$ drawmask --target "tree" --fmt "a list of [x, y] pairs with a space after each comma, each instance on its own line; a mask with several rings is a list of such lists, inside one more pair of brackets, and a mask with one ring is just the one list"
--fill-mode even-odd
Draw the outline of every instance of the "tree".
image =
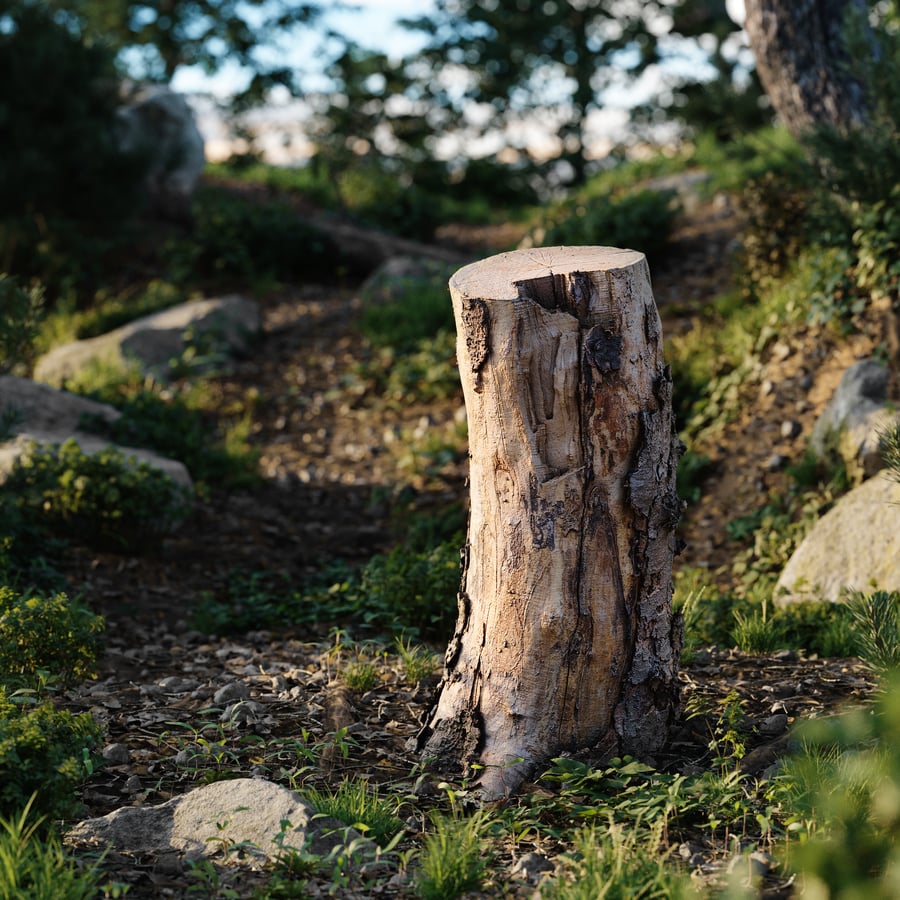
[[113, 49], [127, 72], [140, 80], [168, 83], [181, 67], [200, 66], [208, 75], [217, 72], [227, 63], [238, 65], [249, 74], [249, 81], [238, 97], [245, 104], [263, 99], [272, 86], [283, 85], [297, 91], [296, 71], [283, 63], [283, 54], [277, 53], [277, 41], [297, 26], [312, 23], [321, 10], [318, 0], [299, 2], [292, 0], [46, 0], [46, 5], [56, 13], [58, 18], [88, 37], [98, 38]]
[[866, 119], [866, 99], [863, 85], [853, 73], [845, 39], [847, 16], [855, 12], [864, 22], [868, 14], [868, 4], [863, 0], [745, 0], [746, 17], [745, 27], [749, 35], [760, 79], [780, 119], [795, 136], [801, 136], [820, 126], [830, 126], [840, 129], [861, 125]]
[[590, 160], [589, 120], [591, 113], [602, 108], [604, 90], [636, 73], [656, 58], [656, 40], [650, 25], [665, 7], [665, 3], [630, 0], [497, 0], [489, 3], [482, 0], [437, 0], [435, 14], [405, 23], [429, 34], [429, 45], [421, 57], [429, 63], [426, 82], [433, 102], [444, 110], [453, 110], [460, 121], [477, 104], [486, 128], [496, 130], [512, 124], [520, 127], [519, 137], [507, 136], [507, 145], [525, 155], [533, 136], [528, 133], [529, 120], [537, 116], [543, 129], [551, 122], [558, 144], [558, 158], [570, 164], [575, 184], [584, 181]]

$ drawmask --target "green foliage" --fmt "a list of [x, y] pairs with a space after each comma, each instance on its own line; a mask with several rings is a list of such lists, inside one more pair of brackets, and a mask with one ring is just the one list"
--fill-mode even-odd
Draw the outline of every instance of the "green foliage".
[[396, 280], [386, 276], [384, 282], [374, 282], [362, 298], [364, 305], [359, 327], [363, 334], [372, 345], [379, 348], [390, 347], [398, 354], [407, 354], [419, 348], [423, 340], [433, 338], [441, 333], [454, 331], [453, 311], [446, 282], [452, 273], [444, 266], [426, 268], [421, 277]]
[[93, 673], [104, 623], [102, 617], [96, 616], [78, 602], [64, 594], [23, 596], [6, 585], [0, 588], [0, 681], [6, 684], [36, 681], [44, 670], [64, 684], [84, 679]]
[[615, 196], [570, 200], [549, 214], [542, 242], [545, 246], [564, 245], [599, 245], [632, 249], [644, 252], [651, 260], [665, 249], [679, 208], [673, 191], [642, 190]]
[[345, 779], [335, 790], [306, 790], [303, 794], [319, 813], [333, 818], [356, 829], [384, 848], [403, 829], [403, 823], [397, 816], [398, 803], [396, 799], [382, 796], [377, 786], [372, 785], [362, 778]]
[[378, 667], [371, 661], [364, 658], [360, 658], [347, 664], [341, 674], [342, 679], [350, 690], [362, 693], [368, 691], [377, 686], [380, 682]]
[[432, 816], [431, 829], [425, 838], [420, 860], [420, 868], [415, 880], [415, 894], [422, 900], [454, 900], [469, 892], [479, 891], [484, 884], [489, 859], [484, 844], [484, 838], [488, 824], [488, 816], [483, 810], [467, 818], [437, 814]]
[[43, 304], [43, 291], [38, 288], [25, 289], [15, 280], [0, 271], [0, 310], [4, 313], [0, 317], [0, 375], [10, 372], [16, 367], [29, 361], [38, 332], [38, 324], [41, 316]]
[[190, 235], [174, 238], [162, 252], [171, 280], [180, 285], [246, 283], [269, 280], [284, 281], [335, 277], [342, 264], [338, 250], [327, 235], [304, 221], [300, 213], [285, 202], [255, 202], [220, 189], [207, 188], [197, 191], [194, 202], [194, 223]]
[[187, 501], [183, 489], [175, 485], [168, 476], [144, 463], [133, 465], [117, 449], [109, 448], [91, 456], [85, 454], [74, 440], [70, 439], [58, 447], [44, 447], [34, 444], [19, 460], [5, 483], [5, 488], [15, 499], [15, 506], [26, 519], [50, 531], [97, 546], [137, 552], [156, 545], [171, 526], [186, 515]]
[[0, 896], [5, 900], [92, 900], [99, 895], [99, 864], [79, 865], [66, 853], [57, 834], [45, 832], [43, 819], [33, 817], [31, 797], [24, 807], [10, 814], [8, 818], [0, 818]]
[[565, 867], [562, 875], [542, 887], [539, 896], [545, 900], [631, 900], [638, 897], [647, 900], [678, 900], [698, 896], [688, 876], [666, 865], [665, 857], [650, 849], [661, 844], [662, 829], [651, 829], [649, 835], [644, 831], [626, 829], [612, 823], [607, 829], [593, 826], [580, 830], [573, 839], [574, 852], [563, 857]]
[[378, 350], [356, 368], [355, 375], [371, 388], [383, 402], [407, 406], [412, 403], [427, 403], [447, 399], [461, 394], [460, 378], [456, 362], [456, 339], [454, 333], [448, 330], [439, 332], [435, 337], [421, 339], [409, 353], [399, 353], [390, 347]]
[[704, 454], [700, 454], [688, 449], [684, 453], [679, 460], [676, 476], [677, 492], [680, 498], [690, 504], [696, 504], [700, 499], [702, 494], [701, 483], [710, 472], [712, 465], [710, 458]]
[[50, 295], [55, 296], [66, 286], [88, 282], [107, 246], [117, 238], [113, 230], [129, 217], [137, 205], [144, 164], [140, 158], [126, 156], [116, 148], [115, 123], [118, 81], [112, 58], [102, 41], [90, 42], [55, 18], [42, 3], [18, 2], [4, 5], [4, 28], [0, 34], [0, 123], [4, 136], [0, 157], [0, 270], [41, 278]]
[[358, 572], [327, 588], [307, 595], [306, 600], [330, 611], [333, 618], [347, 621], [373, 631], [391, 634], [403, 634], [442, 639], [449, 635], [457, 613], [455, 600], [460, 578], [458, 545], [446, 542], [426, 552], [412, 552], [401, 545], [385, 555], [376, 555]]
[[415, 644], [398, 636], [395, 644], [403, 666], [404, 678], [409, 685], [414, 686], [435, 673], [439, 665], [439, 659], [432, 651], [423, 645]]
[[73, 715], [66, 711], [56, 709], [50, 702], [40, 702], [35, 705], [25, 702], [26, 698], [17, 695], [7, 696], [6, 689], [0, 685], [0, 816], [14, 815], [26, 807], [32, 795], [36, 795], [33, 804], [35, 810], [52, 818], [64, 817], [72, 812], [75, 803], [74, 790], [92, 770], [91, 754], [100, 743], [101, 731], [88, 714]]
[[857, 636], [859, 656], [875, 671], [883, 675], [900, 669], [900, 592], [876, 591], [868, 594], [858, 591], [852, 591], [847, 598], [852, 624]]
[[898, 423], [887, 429], [885, 433], [881, 436], [881, 449], [882, 455], [887, 471], [894, 480], [900, 481], [900, 423]]
[[894, 673], [878, 695], [873, 709], [859, 709], [836, 718], [808, 720], [795, 734], [803, 750], [785, 761], [771, 792], [789, 835], [798, 834], [802, 840], [787, 845], [785, 856], [788, 867], [801, 873], [808, 892], [841, 900], [861, 897], [885, 900], [898, 896], [900, 864], [900, 687]]
[[237, 488], [256, 484], [258, 455], [241, 436], [248, 413], [235, 420], [229, 418], [220, 406], [217, 417], [209, 408], [213, 400], [205, 395], [201, 384], [195, 381], [185, 391], [177, 391], [139, 376], [127, 374], [123, 377], [106, 378], [101, 387], [86, 392], [93, 398], [117, 407], [122, 415], [112, 424], [101, 418], [85, 419], [82, 426], [124, 446], [146, 447], [184, 463], [198, 487], [216, 485]]

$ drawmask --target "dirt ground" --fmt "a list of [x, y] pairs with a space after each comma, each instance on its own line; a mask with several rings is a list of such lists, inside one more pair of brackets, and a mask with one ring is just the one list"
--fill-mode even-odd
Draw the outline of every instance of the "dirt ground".
[[[330, 783], [355, 772], [392, 784], [408, 781], [417, 761], [406, 748], [434, 687], [434, 679], [410, 687], [387, 665], [376, 688], [364, 693], [349, 692], [333, 677], [341, 650], [329, 649], [327, 629], [285, 627], [284, 633], [254, 632], [234, 639], [205, 635], [190, 629], [190, 611], [202, 593], [223, 588], [234, 568], [281, 570], [297, 585], [335, 558], [358, 563], [391, 545], [388, 496], [397, 479], [396, 436], [408, 430], [438, 429], [460, 416], [461, 400], [422, 407], [377, 408], [337, 390], [360, 353], [361, 341], [355, 323], [360, 307], [357, 286], [307, 285], [263, 299], [264, 335], [255, 352], [217, 382], [224, 402], [254, 392], [254, 434], [265, 484], [251, 493], [217, 494], [198, 502], [194, 515], [155, 556], [129, 558], [76, 549], [70, 562], [71, 580], [90, 605], [107, 618], [107, 649], [98, 680], [81, 687], [65, 700], [72, 709], [90, 710], [107, 729], [109, 743], [127, 746], [129, 761], [103, 767], [86, 787], [84, 815], [101, 815], [120, 805], [160, 802], [215, 774], [209, 759], [188, 768], [176, 762], [177, 753], [222, 726], [207, 713], [217, 687], [242, 678], [266, 711], [247, 728], [274, 748], [257, 767], [271, 778], [299, 764], [287, 749], [304, 728], [313, 743], [344, 727], [357, 744], [347, 758], [325, 752], [309, 780]], [[766, 492], [784, 483], [784, 470], [766, 464], [774, 452], [796, 462], [817, 417], [846, 366], [870, 352], [880, 336], [864, 333], [840, 343], [825, 333], [806, 331], [767, 350], [759, 380], [740, 416], [703, 449], [713, 460], [701, 501], [687, 509], [681, 532], [687, 546], [676, 565], [720, 570], [735, 552], [725, 539], [726, 522], [757, 507]], [[790, 652], [762, 658], [717, 649], [700, 652], [682, 671], [685, 701], [713, 711], [731, 690], [741, 697], [749, 753], [743, 765], [752, 776], [762, 774], [784, 748], [789, 724], [865, 698], [873, 682], [858, 660], [811, 660]], [[712, 201], [694, 212], [676, 233], [673, 251], [650, 267], [665, 330], [686, 330], [697, 308], [732, 285], [730, 254], [739, 219], [728, 205]], [[108, 857], [109, 877], [130, 883], [129, 897], [187, 896], [185, 869], [124, 853]], [[709, 764], [712, 712], [681, 721], [661, 765], [684, 772]], [[446, 466], [440, 484], [419, 482], [419, 503], [435, 506], [465, 499], [465, 459]], [[730, 851], [685, 840], [699, 867], [722, 867]], [[245, 774], [248, 764], [239, 751], [243, 734], [222, 737], [233, 750], [232, 768]], [[798, 436], [783, 438], [781, 426], [788, 418], [800, 424]], [[491, 235], [478, 234], [477, 253], [490, 253]], [[381, 896], [402, 895], [402, 881], [379, 889]], [[787, 888], [772, 876], [769, 895], [781, 896]], [[256, 876], [247, 876], [237, 890], [248, 897]]]

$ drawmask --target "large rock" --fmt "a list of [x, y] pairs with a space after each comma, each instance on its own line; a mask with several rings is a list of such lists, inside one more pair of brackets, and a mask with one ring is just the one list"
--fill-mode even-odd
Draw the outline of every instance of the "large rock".
[[135, 361], [145, 373], [164, 379], [170, 371], [170, 363], [180, 358], [188, 347], [190, 341], [221, 352], [242, 353], [247, 350], [250, 340], [260, 332], [261, 326], [259, 307], [255, 302], [239, 295], [230, 295], [220, 298], [210, 298], [188, 302], [136, 320], [100, 336], [56, 347], [37, 361], [34, 373], [35, 380], [59, 386], [93, 363], [122, 368]]
[[900, 484], [886, 472], [881, 472], [845, 496], [819, 520], [791, 557], [779, 578], [775, 591], [775, 601], [782, 604], [806, 599], [838, 601], [845, 590], [900, 590]]
[[184, 97], [163, 86], [152, 86], [137, 91], [117, 112], [117, 134], [119, 146], [124, 153], [139, 154], [146, 160], [147, 168], [144, 187], [148, 203], [154, 211], [168, 218], [185, 221], [190, 218], [192, 198], [205, 164], [204, 141], [196, 123], [193, 111]]
[[262, 779], [243, 779], [214, 782], [157, 806], [123, 807], [102, 817], [82, 821], [69, 831], [66, 842], [77, 845], [100, 845], [137, 854], [164, 854], [176, 851], [190, 861], [212, 856], [225, 847], [240, 844], [245, 852], [258, 858], [275, 857], [282, 848], [304, 849], [321, 856], [360, 838], [359, 834], [333, 819], [318, 816], [314, 808], [293, 791]]
[[881, 435], [900, 419], [900, 414], [887, 408], [888, 372], [884, 365], [873, 359], [859, 361], [846, 371], [828, 404], [816, 423], [811, 436], [811, 447], [818, 457], [825, 457], [830, 453], [837, 452], [844, 462], [851, 477], [857, 481], [870, 477], [884, 465], [880, 449]]
[[[83, 416], [96, 416], [110, 424], [122, 415], [113, 407], [24, 379], [9, 375], [0, 376], [0, 413], [7, 419], [5, 434], [0, 435], [0, 484], [33, 442], [43, 445], [61, 444], [72, 437], [86, 454], [94, 454], [109, 447], [111, 442], [81, 429], [80, 423]], [[184, 464], [143, 448], [119, 447], [124, 456], [149, 465], [164, 472], [177, 484], [192, 490], [192, 479]]]

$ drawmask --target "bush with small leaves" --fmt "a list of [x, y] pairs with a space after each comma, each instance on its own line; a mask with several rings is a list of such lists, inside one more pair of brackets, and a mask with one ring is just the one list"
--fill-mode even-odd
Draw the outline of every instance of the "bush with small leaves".
[[86, 455], [74, 440], [70, 439], [57, 447], [45, 447], [35, 444], [19, 460], [5, 483], [5, 490], [15, 497], [16, 506], [27, 519], [51, 531], [100, 548], [138, 552], [157, 546], [167, 532], [188, 513], [188, 498], [185, 489], [177, 485], [165, 474], [149, 465], [128, 460], [121, 451], [111, 447], [93, 455]]
[[0, 375], [13, 370], [17, 365], [27, 362], [31, 353], [43, 304], [43, 292], [38, 288], [25, 289], [13, 278], [0, 272], [0, 309], [3, 313], [0, 317]]
[[99, 649], [104, 620], [64, 593], [58, 593], [52, 596], [20, 595], [9, 587], [0, 587], [0, 681], [9, 684], [34, 682], [43, 671], [65, 684], [92, 676]]
[[0, 815], [9, 816], [21, 811], [34, 795], [33, 809], [53, 819], [70, 815], [75, 805], [75, 789], [92, 771], [91, 755], [100, 744], [101, 730], [88, 714], [73, 715], [67, 711], [57, 709], [49, 702], [31, 704], [26, 702], [31, 695], [7, 695], [6, 688], [0, 687]]
[[617, 196], [593, 197], [568, 201], [550, 215], [542, 242], [544, 246], [565, 245], [589, 245], [594, 244], [639, 250], [651, 258], [665, 249], [679, 209], [675, 193], [671, 191], [642, 190]]

